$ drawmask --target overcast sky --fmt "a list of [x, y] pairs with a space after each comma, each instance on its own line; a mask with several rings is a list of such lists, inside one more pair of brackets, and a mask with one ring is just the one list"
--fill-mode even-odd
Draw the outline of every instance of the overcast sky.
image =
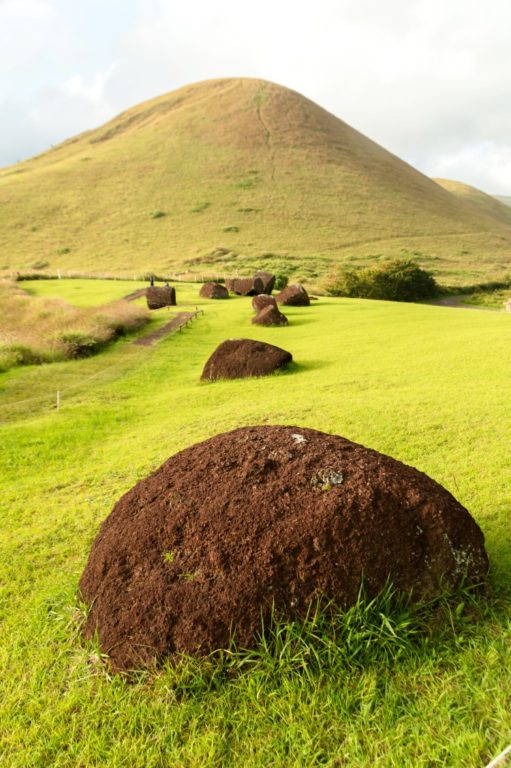
[[99, 125], [131, 105], [193, 82], [216, 77], [247, 76], [270, 80], [297, 90], [427, 174], [460, 180], [492, 193], [511, 194], [511, 0], [261, 0], [251, 3], [235, 0], [0, 0], [0, 166], [12, 164], [82, 131]]

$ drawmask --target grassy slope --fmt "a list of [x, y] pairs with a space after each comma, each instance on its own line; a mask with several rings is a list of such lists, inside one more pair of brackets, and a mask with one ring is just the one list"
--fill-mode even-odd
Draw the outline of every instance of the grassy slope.
[[[1, 461], [2, 492], [0, 496], [1, 671], [0, 748], [12, 768], [35, 766], [280, 766], [460, 766], [479, 768], [510, 741], [511, 717], [510, 534], [508, 520], [511, 480], [509, 453], [510, 318], [503, 313], [467, 312], [445, 308], [322, 298], [310, 308], [289, 308], [289, 329], [256, 329], [250, 325], [249, 299], [238, 298], [216, 303], [198, 299], [198, 286], [178, 287], [178, 300], [205, 307], [205, 313], [189, 328], [149, 349], [122, 343], [93, 359], [9, 372], [0, 381]], [[480, 626], [470, 626], [449, 645], [438, 644], [399, 663], [356, 671], [347, 666], [307, 674], [257, 665], [249, 673], [227, 680], [203, 671], [164, 672], [131, 684], [107, 677], [94, 661], [94, 647], [81, 645], [76, 632], [75, 589], [94, 535], [116, 498], [175, 451], [223, 430], [254, 423], [290, 423], [342, 434], [418, 467], [449, 488], [470, 510], [484, 530], [501, 607]], [[198, 380], [203, 363], [218, 342], [231, 335], [258, 337], [291, 349], [297, 364], [295, 372], [266, 379], [200, 384]], [[35, 292], [57, 291], [67, 300], [78, 292], [76, 281], [32, 284]], [[61, 412], [52, 409], [56, 389], [63, 389]], [[117, 297], [122, 286], [110, 282], [103, 287]]]
[[502, 203], [508, 206], [511, 206], [511, 196], [495, 195], [494, 196], [495, 198]]
[[[290, 90], [258, 80], [228, 79], [195, 84], [134, 107], [104, 126], [70, 140], [39, 157], [0, 171], [0, 268], [22, 268], [48, 263], [49, 267], [84, 271], [203, 270], [233, 273], [267, 265], [273, 269], [312, 276], [326, 272], [332, 261], [359, 259], [363, 262], [380, 254], [391, 256], [418, 253], [422, 261], [453, 282], [493, 276], [508, 267], [511, 241], [511, 211], [506, 221], [453, 195], [318, 106]], [[241, 256], [209, 257], [218, 246], [230, 249]], [[167, 215], [153, 219], [154, 211], [164, 211]]]

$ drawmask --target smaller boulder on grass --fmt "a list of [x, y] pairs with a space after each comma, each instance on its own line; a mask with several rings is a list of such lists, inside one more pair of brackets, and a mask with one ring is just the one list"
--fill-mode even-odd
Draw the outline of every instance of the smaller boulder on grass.
[[267, 294], [259, 294], [261, 295], [254, 296], [251, 303], [253, 308], [255, 312], [259, 313], [263, 309], [268, 306], [272, 306], [277, 308], [276, 298]]
[[146, 293], [146, 298], [148, 307], [150, 310], [154, 310], [169, 306], [176, 306], [176, 292], [174, 287], [172, 287], [167, 285], [159, 287], [153, 286], [147, 288]]
[[202, 298], [215, 299], [225, 299], [229, 298], [229, 294], [228, 290], [225, 286], [218, 283], [211, 281], [203, 284], [200, 290], [200, 295]]
[[300, 284], [294, 284], [289, 286], [288, 286], [277, 295], [276, 299], [279, 304], [290, 306], [310, 306], [310, 298], [305, 288]]
[[229, 339], [220, 344], [207, 361], [200, 379], [212, 381], [220, 379], [232, 379], [267, 375], [284, 366], [292, 361], [292, 354], [276, 346], [259, 341], [248, 339]]
[[253, 317], [251, 323], [264, 326], [288, 326], [288, 319], [276, 306], [268, 305], [261, 310], [255, 317]]

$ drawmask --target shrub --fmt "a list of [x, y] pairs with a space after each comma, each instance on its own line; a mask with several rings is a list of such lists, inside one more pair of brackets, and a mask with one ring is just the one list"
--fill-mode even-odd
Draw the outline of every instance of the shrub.
[[56, 342], [63, 346], [66, 358], [75, 359], [87, 357], [93, 354], [96, 349], [100, 344], [99, 340], [86, 333], [79, 331], [72, 331], [59, 334]]
[[203, 211], [207, 209], [211, 204], [211, 203], [207, 201], [197, 202], [196, 204], [191, 210], [191, 212], [196, 213], [202, 212]]
[[280, 274], [276, 274], [275, 284], [274, 286], [275, 290], [279, 291], [283, 290], [287, 286], [289, 279], [287, 275], [279, 273]]
[[432, 275], [418, 266], [414, 261], [408, 260], [386, 261], [376, 267], [357, 270], [349, 269], [343, 269], [331, 278], [326, 287], [330, 295], [410, 302], [433, 298], [439, 294], [439, 287]]
[[160, 218], [166, 216], [166, 212], [165, 212], [161, 210], [155, 210], [150, 212], [150, 217], [154, 219]]

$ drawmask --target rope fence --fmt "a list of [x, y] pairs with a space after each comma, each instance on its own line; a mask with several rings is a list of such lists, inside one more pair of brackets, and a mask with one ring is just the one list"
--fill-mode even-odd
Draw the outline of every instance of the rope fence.
[[[51, 407], [59, 411], [62, 405], [63, 394], [83, 387], [92, 381], [111, 371], [121, 370], [125, 367], [118, 364], [114, 364], [106, 367], [86, 378], [76, 383], [65, 386], [55, 387], [50, 393], [20, 400], [14, 400], [8, 403], [0, 403], [0, 413], [5, 409], [14, 409], [27, 404], [42, 403], [46, 401], [51, 402]], [[153, 332], [155, 342], [166, 336], [182, 331], [183, 327], [187, 327], [196, 318], [205, 313], [204, 310], [196, 307], [194, 312], [190, 312], [186, 318], [182, 318], [182, 322], [178, 324], [173, 328], [161, 335], [161, 328]], [[152, 336], [152, 333], [147, 335], [138, 337], [132, 341], [133, 346], [134, 344]], [[139, 344], [136, 346], [144, 346], [151, 347], [152, 343], [146, 344]]]
[[484, 768], [497, 768], [497, 766], [505, 766], [508, 762], [508, 756], [511, 756], [511, 744], [505, 748], [501, 753], [488, 764]]

